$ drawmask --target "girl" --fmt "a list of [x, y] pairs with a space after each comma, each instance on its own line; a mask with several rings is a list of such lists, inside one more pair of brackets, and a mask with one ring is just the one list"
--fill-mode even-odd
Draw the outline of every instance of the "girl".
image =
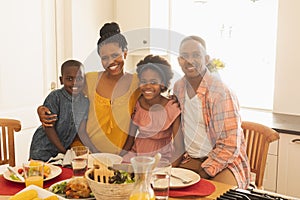
[[[173, 140], [180, 129], [180, 108], [169, 99], [160, 94], [168, 90], [173, 74], [171, 67], [167, 60], [159, 56], [148, 55], [137, 64], [137, 72], [139, 80], [139, 87], [141, 94], [135, 107], [130, 128], [129, 135], [123, 148], [124, 150], [120, 155], [124, 155], [123, 162], [130, 162], [130, 158], [131, 158], [137, 155], [141, 155], [154, 156], [157, 152], [161, 153], [162, 157], [171, 160], [173, 149]], [[176, 140], [178, 142], [178, 146], [180, 146], [180, 139]], [[140, 131], [136, 137], [137, 130]], [[126, 153], [129, 149], [130, 151]]]

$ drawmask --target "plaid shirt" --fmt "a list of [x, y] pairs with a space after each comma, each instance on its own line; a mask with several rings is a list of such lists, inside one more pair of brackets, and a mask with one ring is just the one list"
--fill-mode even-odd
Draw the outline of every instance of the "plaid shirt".
[[[225, 168], [229, 168], [233, 173], [240, 188], [245, 188], [249, 185], [250, 179], [250, 169], [246, 152], [246, 146], [243, 133], [241, 126], [241, 119], [239, 113], [239, 105], [236, 97], [223, 82], [216, 77], [211, 75], [209, 72], [206, 72], [196, 92], [202, 103], [202, 112], [207, 135], [213, 148], [211, 152], [208, 155], [208, 159], [200, 165], [209, 175], [213, 177]], [[174, 86], [174, 93], [179, 100], [182, 111], [182, 118], [188, 113], [185, 113], [184, 105], [186, 89], [187, 80], [184, 77], [177, 81]], [[184, 132], [184, 120], [182, 119], [182, 128]]]

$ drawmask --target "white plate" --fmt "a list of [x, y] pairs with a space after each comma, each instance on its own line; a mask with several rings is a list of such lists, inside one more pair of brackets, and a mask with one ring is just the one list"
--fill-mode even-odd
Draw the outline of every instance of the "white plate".
[[200, 181], [200, 175], [196, 173], [193, 171], [187, 169], [181, 168], [172, 168], [172, 174], [179, 177], [188, 178], [192, 179], [192, 182], [191, 182], [187, 184], [183, 184], [181, 180], [177, 179], [178, 178], [171, 177], [170, 182], [170, 188], [182, 188], [193, 185], [194, 184]]
[[[65, 179], [67, 180], [63, 180], [58, 182], [51, 185], [48, 189], [52, 194], [55, 194], [51, 192], [54, 186], [58, 184], [60, 184], [64, 182], [68, 182], [72, 179]], [[89, 197], [87, 198], [80, 198], [80, 200], [95, 200], [95, 197]], [[65, 198], [64, 199], [73, 200], [77, 200], [79, 199], [75, 199]], [[65, 196], [64, 194], [56, 194], [58, 195]]]
[[55, 195], [56, 196], [57, 196], [59, 200], [66, 200], [66, 199], [49, 191], [46, 190], [34, 185], [29, 185], [29, 186], [25, 188], [19, 192], [16, 194], [18, 194], [25, 191], [33, 189], [37, 191], [38, 193], [38, 197], [40, 198], [44, 198]]
[[89, 155], [88, 163], [88, 167], [90, 168], [94, 167], [93, 166], [94, 159], [97, 159], [104, 164], [106, 164], [108, 166], [113, 166], [113, 164], [120, 164], [122, 162], [123, 158], [120, 156], [115, 154], [107, 153], [94, 153]]
[[[56, 177], [61, 174], [62, 170], [60, 167], [50, 164], [45, 164], [50, 167], [51, 171], [51, 172], [47, 178], [43, 180], [46, 181], [50, 180]], [[24, 183], [23, 181], [19, 180], [17, 180], [11, 179], [10, 174], [11, 176], [11, 171], [10, 173], [7, 169], [7, 171], [5, 171], [3, 175], [5, 179], [9, 180], [10, 181], [20, 183]], [[17, 172], [18, 170], [19, 169], [23, 167], [20, 166], [16, 166], [12, 168]]]

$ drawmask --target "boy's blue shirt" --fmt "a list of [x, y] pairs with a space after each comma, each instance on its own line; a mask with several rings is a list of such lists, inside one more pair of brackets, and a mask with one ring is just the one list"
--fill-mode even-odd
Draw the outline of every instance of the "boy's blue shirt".
[[[46, 98], [43, 105], [50, 109], [51, 113], [57, 114], [58, 119], [55, 125], [55, 129], [60, 140], [63, 145], [66, 149], [70, 146], [78, 132], [79, 127], [82, 120], [86, 120], [88, 115], [89, 102], [87, 98], [81, 93], [76, 96], [71, 95], [63, 88], [56, 90], [51, 92]], [[42, 126], [40, 126], [36, 131], [33, 136], [30, 149], [30, 158], [35, 159], [47, 161], [50, 157], [54, 157], [59, 153], [56, 147], [49, 141], [47, 136]]]

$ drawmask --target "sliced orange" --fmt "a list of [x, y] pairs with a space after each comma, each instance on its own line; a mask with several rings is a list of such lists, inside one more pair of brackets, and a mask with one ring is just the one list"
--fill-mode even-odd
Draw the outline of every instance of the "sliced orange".
[[[46, 178], [50, 175], [51, 171], [51, 169], [48, 165], [44, 164], [44, 177]], [[35, 160], [30, 160], [29, 166], [36, 166], [41, 165], [39, 164], [43, 161]]]

